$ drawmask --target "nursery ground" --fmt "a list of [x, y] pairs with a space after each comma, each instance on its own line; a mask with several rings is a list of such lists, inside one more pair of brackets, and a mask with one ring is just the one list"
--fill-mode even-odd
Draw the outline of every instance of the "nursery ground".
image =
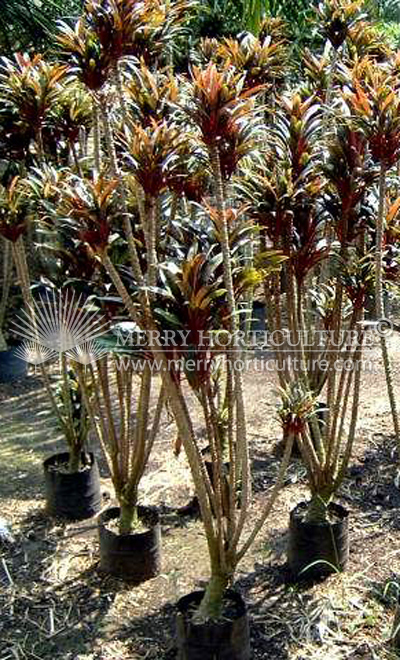
[[[193, 490], [184, 454], [175, 459], [172, 449], [175, 437], [174, 423], [165, 414], [159, 436], [141, 491], [142, 502], [157, 504], [163, 512], [163, 571], [158, 577], [136, 588], [98, 572], [98, 548], [95, 520], [68, 525], [47, 517], [44, 511], [41, 461], [60, 447], [60, 435], [49, 410], [40, 378], [32, 374], [22, 383], [0, 387], [0, 515], [10, 522], [16, 543], [0, 548], [0, 660], [12, 659], [117, 660], [172, 660], [174, 656], [174, 604], [179, 597], [204, 584], [208, 575], [207, 549], [200, 520], [176, 515], [173, 510], [190, 501]], [[395, 657], [388, 643], [396, 599], [396, 585], [400, 580], [400, 492], [397, 477], [397, 457], [378, 346], [369, 347], [370, 369], [363, 374], [359, 424], [353, 461], [339, 498], [351, 511], [351, 557], [347, 571], [311, 587], [289, 584], [284, 562], [289, 510], [307, 494], [301, 461], [293, 458], [279, 502], [251, 551], [238, 568], [236, 584], [249, 605], [254, 660], [340, 660], [381, 660]], [[262, 505], [279, 467], [280, 430], [276, 418], [275, 374], [251, 370], [245, 378], [254, 480], [254, 520]], [[397, 399], [400, 406], [400, 334], [390, 338]], [[112, 490], [105, 465], [101, 460], [104, 507], [110, 503]], [[196, 430], [201, 438], [203, 431], [200, 423]]]

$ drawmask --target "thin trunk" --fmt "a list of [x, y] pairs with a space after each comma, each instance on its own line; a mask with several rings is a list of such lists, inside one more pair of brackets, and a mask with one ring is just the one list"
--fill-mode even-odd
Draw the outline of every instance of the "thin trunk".
[[97, 365], [98, 381], [99, 393], [100, 391], [104, 405], [104, 409], [103, 413], [107, 422], [108, 443], [110, 447], [110, 452], [115, 466], [118, 466], [119, 456], [118, 431], [117, 431], [114, 418], [109, 379], [109, 366], [107, 356], [98, 361]]
[[80, 177], [83, 178], [83, 173], [77, 152], [75, 143], [71, 140], [70, 145], [71, 151], [73, 159], [74, 164], [77, 172]]
[[120, 504], [119, 531], [120, 535], [125, 535], [129, 534], [133, 531], [135, 526], [138, 522], [137, 509], [136, 505], [136, 501], [131, 501], [129, 502], [124, 502]]
[[355, 355], [354, 364], [356, 371], [354, 378], [354, 384], [352, 410], [347, 445], [345, 449], [341, 464], [334, 486], [334, 492], [339, 487], [345, 475], [350, 459], [354, 442], [358, 416], [360, 398], [361, 382], [361, 361], [364, 335], [364, 331], [362, 329], [358, 336], [358, 343]]
[[119, 459], [119, 465], [122, 483], [127, 483], [129, 472], [130, 451], [129, 419], [131, 416], [131, 391], [129, 385], [129, 378], [132, 383], [132, 373], [126, 374], [124, 366], [121, 369], [121, 364], [115, 356], [111, 357], [114, 367], [114, 372], [116, 379], [116, 388], [118, 397], [119, 409], [119, 417], [120, 425], [118, 431]]
[[[231, 539], [234, 534], [236, 519], [235, 509], [236, 499], [236, 486], [240, 480], [240, 473], [241, 467], [240, 463], [237, 459], [235, 448], [233, 422], [232, 416], [228, 416], [228, 420], [227, 437], [228, 441], [229, 463], [230, 467], [229, 472], [229, 509], [231, 513], [228, 522], [228, 533]], [[226, 369], [226, 386], [224, 404], [224, 408], [227, 409], [227, 401], [232, 400], [234, 396], [233, 377], [233, 372], [230, 360], [227, 360]]]
[[67, 431], [66, 438], [69, 448], [69, 472], [78, 472], [80, 465], [80, 459], [83, 448], [81, 444], [81, 439], [78, 435], [74, 423], [71, 396], [70, 384], [68, 370], [68, 363], [65, 354], [60, 355], [62, 397], [64, 403], [63, 407], [64, 427]]
[[101, 138], [100, 119], [100, 115], [98, 103], [97, 98], [93, 96], [93, 136], [94, 176], [95, 180], [99, 178], [101, 171]]
[[206, 392], [206, 385], [201, 390], [201, 401], [207, 427], [209, 431], [211, 460], [212, 462], [212, 484], [215, 495], [214, 501], [215, 505], [214, 513], [217, 519], [218, 536], [220, 541], [222, 537], [221, 531], [222, 527], [222, 519], [224, 515], [222, 490], [223, 474], [223, 468], [221, 454], [221, 449], [219, 442], [216, 416], [212, 409], [212, 395]]
[[[386, 183], [386, 171], [385, 166], [381, 164], [379, 183], [379, 201], [376, 232], [375, 261], [375, 289], [376, 321], [385, 318], [383, 298], [383, 257], [382, 253], [383, 241], [383, 232], [385, 209]], [[400, 459], [400, 423], [397, 408], [394, 390], [391, 362], [388, 349], [387, 340], [383, 332], [379, 334], [387, 387], [390, 403], [397, 446], [398, 450], [398, 456]]]
[[[310, 365], [307, 365], [307, 357], [305, 349], [305, 341], [306, 333], [304, 320], [303, 299], [303, 287], [304, 283], [297, 281], [297, 322], [299, 330], [299, 338], [301, 350], [301, 359], [305, 361], [305, 368], [307, 375], [307, 386], [313, 395], [310, 376], [310, 371], [312, 371], [312, 364], [313, 356], [311, 359]], [[309, 423], [313, 433], [313, 440], [318, 458], [319, 463], [323, 466], [325, 462], [326, 458], [325, 448], [323, 436], [317, 415], [315, 414], [310, 417]]]
[[128, 208], [126, 198], [126, 192], [122, 180], [118, 165], [114, 139], [109, 117], [106, 99], [102, 97], [101, 112], [108, 155], [110, 161], [111, 173], [119, 181], [119, 188], [123, 218], [124, 228], [128, 245], [128, 249], [134, 275], [138, 284], [144, 285], [143, 275], [137, 251], [135, 239], [133, 233], [130, 216], [128, 212]]
[[[272, 273], [272, 295], [273, 305], [272, 309], [267, 303], [267, 308], [269, 331], [277, 331], [282, 337], [282, 324], [281, 301], [281, 297], [279, 287], [279, 273]], [[273, 349], [278, 369], [278, 376], [281, 388], [284, 388], [288, 384], [290, 379], [287, 364], [287, 358], [282, 353], [280, 342], [276, 341], [273, 345]], [[265, 285], [265, 300], [268, 301], [269, 297], [267, 288]]]
[[[326, 450], [328, 460], [332, 453], [333, 449], [331, 445], [333, 440], [332, 431], [333, 421], [338, 414], [337, 406], [340, 406], [340, 397], [336, 397], [336, 371], [335, 364], [339, 356], [342, 345], [340, 342], [340, 338], [342, 330], [343, 284], [338, 281], [336, 285], [335, 299], [332, 317], [332, 324], [330, 329], [329, 338], [327, 345], [328, 371], [327, 384], [327, 413], [325, 437], [327, 444]], [[341, 257], [344, 258], [344, 252], [345, 248], [343, 244], [341, 250]], [[329, 340], [332, 335], [332, 341]]]
[[123, 84], [120, 67], [118, 62], [115, 62], [113, 69], [113, 73], [114, 81], [117, 92], [118, 99], [120, 107], [124, 131], [126, 130], [128, 118], [126, 103], [123, 90]]
[[218, 567], [212, 573], [206, 589], [204, 597], [197, 611], [194, 616], [194, 621], [199, 624], [203, 623], [211, 619], [216, 620], [220, 619], [222, 614], [223, 596], [229, 584], [229, 576], [219, 571]]
[[9, 295], [11, 285], [12, 269], [12, 261], [11, 246], [9, 241], [2, 238], [1, 243], [4, 247], [2, 261], [3, 284], [2, 288], [0, 304], [0, 351], [7, 350], [7, 345], [4, 337], [2, 333]]
[[[329, 453], [327, 457], [327, 463], [335, 465], [340, 454], [340, 439], [342, 435], [347, 406], [349, 399], [353, 372], [348, 373], [343, 367], [336, 393], [336, 399], [331, 418], [332, 422], [330, 433], [331, 440], [329, 443]], [[359, 314], [355, 309], [348, 330], [349, 338], [342, 361], [343, 366], [352, 356], [352, 350], [351, 338], [353, 330], [357, 327], [357, 323], [360, 319]], [[342, 411], [340, 411], [340, 403], [342, 403]], [[339, 423], [339, 431], [336, 430]], [[337, 434], [338, 440], [335, 440]]]
[[156, 209], [156, 204], [154, 199], [150, 199], [146, 204], [148, 225], [147, 228], [147, 246], [148, 268], [148, 283], [150, 287], [155, 287], [157, 283], [157, 261], [156, 238], [157, 234]]
[[[214, 178], [217, 208], [221, 227], [221, 249], [223, 257], [224, 276], [230, 319], [231, 342], [228, 348], [228, 359], [233, 360], [233, 368], [235, 391], [236, 415], [236, 470], [240, 469], [240, 473], [242, 481], [241, 498], [241, 511], [234, 536], [231, 540], [232, 548], [236, 547], [239, 540], [246, 519], [248, 506], [251, 494], [251, 487], [248, 448], [246, 433], [246, 420], [243, 393], [242, 373], [237, 363], [240, 356], [240, 351], [235, 340], [235, 335], [238, 328], [238, 323], [236, 313], [236, 306], [233, 282], [228, 222], [227, 222], [224, 195], [224, 188], [222, 179], [219, 154], [217, 146], [213, 144], [210, 148], [210, 160]], [[228, 403], [228, 415], [233, 416], [234, 412], [233, 407], [234, 403], [231, 399]]]
[[152, 427], [150, 432], [146, 450], [145, 464], [147, 464], [148, 459], [155, 441], [156, 436], [158, 432], [160, 424], [162, 412], [165, 406], [166, 402], [166, 397], [165, 388], [163, 383], [161, 383], [160, 389], [155, 412], [153, 418]]
[[[154, 346], [151, 347], [155, 358], [162, 363], [161, 373], [166, 393], [178, 427], [178, 432], [184, 443], [185, 448], [199, 501], [203, 523], [205, 527], [210, 552], [214, 550], [215, 537], [209, 498], [213, 497], [212, 489], [200, 451], [196, 441], [190, 415], [184, 398], [178, 384], [173, 381], [168, 369], [168, 360], [163, 351], [163, 347], [155, 340]], [[102, 255], [102, 261], [130, 316], [133, 321], [140, 324], [141, 320], [133, 303], [118, 273], [107, 255]], [[150, 326], [150, 330], [156, 329]]]
[[248, 550], [261, 530], [271, 511], [282, 488], [285, 476], [289, 463], [295, 438], [293, 434], [287, 436], [286, 444], [281, 464], [277, 478], [267, 503], [259, 519], [255, 524], [253, 529], [243, 545], [238, 552], [236, 558], [236, 564], [241, 560]]
[[41, 126], [37, 129], [36, 134], [36, 138], [38, 153], [39, 161], [41, 165], [45, 164], [45, 155], [43, 137], [42, 127]]
[[70, 445], [69, 449], [69, 453], [68, 472], [72, 474], [76, 473], [80, 470], [81, 466], [81, 456], [82, 452], [80, 447]]
[[[335, 48], [332, 60], [328, 75], [326, 93], [324, 114], [322, 123], [322, 127], [324, 131], [324, 136], [321, 142], [323, 148], [325, 147], [332, 132], [331, 128], [335, 123], [331, 121], [332, 113], [332, 107], [331, 109], [334, 86], [334, 77], [338, 61], [338, 52]], [[319, 280], [320, 284], [325, 282], [331, 277], [330, 266], [330, 262], [329, 258], [325, 258], [321, 265]], [[330, 222], [326, 222], [324, 230], [324, 238], [329, 249], [334, 237], [334, 233]]]
[[[108, 446], [105, 440], [106, 435], [104, 427], [99, 422], [103, 422], [101, 413], [90, 395], [85, 376], [85, 371], [87, 367], [83, 367], [78, 362], [77, 364], [76, 371], [80, 387], [82, 392], [82, 396], [84, 404], [97, 439], [103, 451], [110, 469], [111, 474], [112, 472], [112, 468], [111, 459]], [[94, 385], [94, 375], [92, 365], [89, 366], [91, 381], [92, 385]]]
[[146, 363], [143, 373], [141, 375], [141, 382], [137, 412], [134, 454], [132, 458], [128, 490], [137, 488], [145, 467], [144, 461], [146, 454], [146, 445], [148, 429], [148, 419], [151, 389], [152, 375], [152, 370], [150, 364]]

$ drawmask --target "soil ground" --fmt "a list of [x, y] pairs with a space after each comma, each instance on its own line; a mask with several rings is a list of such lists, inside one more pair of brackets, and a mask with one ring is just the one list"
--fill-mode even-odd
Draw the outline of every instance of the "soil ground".
[[[205, 584], [208, 574], [207, 548], [200, 520], [167, 513], [163, 516], [163, 567], [161, 575], [137, 587], [99, 573], [96, 520], [67, 524], [48, 517], [44, 510], [42, 464], [44, 457], [64, 448], [39, 377], [31, 374], [24, 383], [2, 386], [0, 392], [0, 516], [8, 521], [16, 540], [12, 546], [0, 545], [0, 659], [128, 660], [171, 660], [175, 658], [174, 637], [174, 604], [183, 595]], [[289, 511], [307, 495], [304, 469], [299, 459], [293, 459], [278, 503], [248, 555], [239, 566], [235, 583], [248, 604], [251, 624], [253, 660], [296, 660], [381, 660], [395, 658], [389, 642], [400, 576], [400, 492], [397, 477], [398, 461], [378, 346], [373, 346], [367, 350], [369, 369], [364, 371], [357, 438], [350, 470], [337, 500], [350, 509], [351, 556], [347, 570], [313, 586], [291, 584], [288, 580], [285, 556]], [[248, 372], [245, 379], [254, 481], [253, 520], [261, 508], [279, 466], [278, 449], [281, 433], [276, 417], [275, 373]], [[174, 425], [165, 414], [157, 443], [141, 488], [141, 502], [156, 504], [162, 512], [188, 503], [194, 491], [184, 455], [173, 457]], [[400, 406], [400, 335], [394, 335], [390, 340], [397, 400]], [[100, 458], [105, 508], [112, 502], [112, 488], [104, 463]]]

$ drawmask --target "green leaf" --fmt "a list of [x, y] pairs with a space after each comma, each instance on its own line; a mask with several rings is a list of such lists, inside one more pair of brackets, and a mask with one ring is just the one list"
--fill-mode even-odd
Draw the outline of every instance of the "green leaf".
[[182, 324], [179, 318], [174, 314], [166, 310], [159, 308], [155, 308], [155, 310], [154, 311], [157, 317], [161, 317], [161, 319], [164, 319], [170, 325], [171, 325], [176, 328], [181, 328]]

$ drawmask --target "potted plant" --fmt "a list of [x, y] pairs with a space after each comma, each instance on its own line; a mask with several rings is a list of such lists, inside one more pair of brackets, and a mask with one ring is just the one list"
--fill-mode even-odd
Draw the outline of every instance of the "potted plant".
[[[235, 568], [262, 527], [279, 492], [290, 454], [291, 435], [275, 487], [253, 530], [240, 545], [250, 502], [249, 462], [241, 368], [237, 359], [242, 355], [242, 348], [233, 339], [239, 324], [235, 308], [242, 297], [241, 287], [234, 288], [235, 267], [231, 260], [231, 240], [234, 232], [239, 231], [243, 216], [227, 208], [227, 185], [241, 158], [250, 152], [253, 145], [244, 121], [252, 116], [254, 96], [261, 88], [242, 88], [241, 75], [234, 75], [228, 67], [221, 73], [212, 64], [204, 70], [196, 70], [192, 83], [182, 82], [187, 92], [175, 101], [177, 125], [172, 112], [142, 123], [139, 115], [133, 125], [124, 123], [124, 140], [116, 145], [112, 114], [107, 110], [113, 98], [109, 95], [102, 105], [103, 122], [109, 167], [106, 174], [90, 185], [102, 203], [94, 205], [87, 196], [69, 213], [78, 235], [85, 240], [104, 267], [131, 318], [145, 333], [162, 378], [166, 396], [176, 421], [180, 438], [188, 457], [206, 533], [211, 565], [211, 577], [204, 593], [191, 596], [179, 619], [183, 621], [179, 643], [181, 657], [191, 657], [197, 635], [205, 645], [211, 630], [213, 645], [206, 653], [218, 653], [229, 638], [228, 651], [231, 658], [247, 658], [249, 654], [248, 627], [242, 602], [227, 589], [233, 580]], [[209, 229], [213, 227], [221, 258], [226, 315], [225, 326], [217, 328], [230, 338], [224, 348], [224, 411], [229, 472], [228, 512], [224, 507], [221, 487], [225, 458], [221, 450], [221, 427], [216, 416], [216, 401], [210, 384], [212, 353], [210, 345], [206, 345], [201, 368], [196, 360], [193, 369], [184, 346], [180, 347], [187, 379], [182, 377], [182, 368], [171, 361], [171, 345], [162, 341], [164, 327], [159, 303], [160, 289], [165, 291], [162, 273], [168, 250], [168, 235], [158, 240], [171, 213], [164, 199], [168, 189], [168, 177], [177, 158], [187, 153], [187, 144], [195, 144], [208, 168], [212, 184], [212, 196], [200, 211]], [[212, 461], [212, 480], [209, 476], [194, 430], [192, 416], [185, 399], [185, 382], [198, 393], [205, 422]], [[129, 262], [121, 269], [113, 262], [111, 244], [117, 235], [125, 241]], [[195, 306], [194, 315], [201, 314], [201, 299], [209, 301], [209, 274], [203, 287], [191, 304]], [[243, 618], [241, 638], [232, 644], [232, 630]], [[233, 618], [227, 622], [222, 621], [228, 602], [233, 603]], [[167, 29], [174, 29], [173, 21], [181, 22], [181, 14], [172, 12]], [[63, 42], [75, 59], [77, 52], [68, 39]], [[188, 305], [188, 290], [181, 289], [182, 305]], [[120, 209], [117, 215], [109, 202], [111, 193]], [[266, 269], [275, 270], [279, 265], [267, 259]], [[181, 250], [181, 263], [184, 273], [187, 251]], [[236, 493], [240, 482], [240, 510], [236, 505]], [[196, 224], [196, 207], [192, 207], [192, 224]], [[235, 262], [240, 273], [244, 271], [243, 262]], [[87, 188], [89, 182], [80, 182], [77, 189]], [[206, 257], [198, 252], [199, 266]], [[189, 203], [183, 192], [185, 213]], [[172, 242], [178, 238], [175, 232], [169, 238]], [[84, 67], [79, 65], [80, 75], [84, 74]], [[247, 274], [256, 273], [250, 266]], [[190, 601], [195, 604], [193, 616]], [[98, 29], [92, 20], [91, 29]], [[196, 353], [199, 346], [190, 346]]]
[[[1, 108], [1, 148], [3, 161], [1, 194], [3, 203], [11, 208], [18, 195], [14, 195], [18, 179], [16, 175], [24, 175], [33, 163], [43, 162], [46, 157], [46, 137], [44, 133], [48, 130], [50, 113], [55, 101], [65, 72], [65, 68], [49, 64], [39, 55], [32, 58], [18, 54], [12, 59], [3, 58], [0, 70]], [[0, 347], [0, 380], [5, 381], [27, 375], [27, 364], [17, 352], [19, 341], [13, 337], [9, 346], [5, 341], [4, 328], [12, 267], [12, 245], [18, 241], [20, 229], [13, 229], [4, 216], [1, 233], [5, 240], [1, 242], [4, 247], [2, 254], [2, 278], [3, 282], [0, 306], [0, 326], [1, 330]], [[31, 274], [36, 274], [40, 255], [33, 249], [36, 238], [32, 222], [25, 233], [27, 259]]]
[[[264, 297], [269, 300], [267, 322], [276, 359], [279, 384], [283, 389], [303, 368], [310, 391], [318, 399], [326, 383], [327, 371], [323, 367], [327, 345], [321, 338], [323, 332], [329, 333], [331, 321], [328, 307], [332, 299], [324, 281], [316, 285], [315, 275], [328, 255], [327, 242], [323, 239], [326, 217], [321, 208], [325, 185], [320, 173], [321, 157], [319, 144], [323, 114], [318, 98], [301, 90], [277, 99], [274, 118], [275, 131], [271, 134], [266, 152], [262, 159], [246, 170], [242, 179], [236, 185], [241, 201], [247, 205], [247, 211], [259, 229], [259, 253], [263, 253], [268, 245], [283, 252], [285, 259], [281, 271], [264, 280]], [[321, 412], [326, 409], [326, 402], [319, 399], [318, 406]], [[310, 416], [308, 423], [311, 427], [319, 423]], [[324, 298], [325, 308], [320, 304]]]
[[[386, 213], [387, 179], [388, 174], [400, 160], [400, 105], [396, 93], [398, 86], [398, 78], [391, 62], [381, 66], [370, 60], [364, 59], [362, 78], [354, 75], [353, 90], [345, 97], [353, 119], [367, 139], [372, 159], [379, 167], [379, 176], [377, 202], [378, 206], [375, 221], [375, 321], [385, 320], [384, 295], [383, 281], [384, 277], [384, 234]], [[380, 341], [386, 381], [398, 449], [400, 449], [400, 422], [394, 390], [392, 369], [386, 335], [380, 332]]]
[[68, 445], [68, 451], [55, 454], [45, 460], [43, 464], [45, 482], [46, 508], [49, 514], [69, 520], [80, 520], [89, 518], [98, 513], [101, 507], [101, 496], [99, 471], [97, 461], [92, 451], [87, 451], [87, 440], [90, 427], [90, 419], [83, 401], [82, 389], [76, 373], [77, 364], [68, 364], [68, 359], [63, 355], [62, 360], [62, 381], [59, 385], [55, 395], [59, 422]]
[[[329, 141], [326, 162], [322, 168], [326, 178], [325, 199], [334, 236], [329, 252], [333, 265], [328, 271], [330, 291], [324, 316], [329, 332], [324, 343], [325, 359], [325, 391], [326, 405], [324, 419], [318, 420], [318, 405], [315, 405], [308, 425], [301, 427], [297, 441], [306, 468], [311, 497], [309, 503], [301, 503], [291, 512], [288, 553], [289, 568], [295, 577], [311, 577], [322, 576], [345, 567], [348, 555], [348, 512], [333, 500], [346, 474], [355, 438], [359, 404], [362, 370], [361, 365], [364, 334], [363, 322], [366, 299], [371, 288], [372, 274], [372, 257], [367, 251], [365, 217], [363, 207], [366, 193], [376, 174], [372, 165], [365, 140], [360, 132], [349, 122], [339, 128]], [[300, 371], [289, 384], [289, 393], [295, 391], [295, 399], [311, 393], [314, 398], [318, 391], [308, 373]], [[302, 332], [298, 337], [298, 345], [303, 353]], [[290, 394], [287, 399], [290, 412], [292, 403]], [[304, 320], [299, 315], [299, 326], [303, 328]], [[321, 281], [315, 286], [320, 289], [325, 285]]]
[[[100, 569], [111, 574], [137, 583], [157, 575], [161, 567], [161, 531], [157, 509], [138, 505], [139, 484], [144, 472], [158, 431], [162, 412], [165, 404], [165, 391], [152, 372], [151, 361], [145, 351], [128, 346], [129, 338], [125, 338], [123, 344], [119, 343], [121, 330], [114, 327], [116, 335], [102, 338], [102, 345], [107, 347], [107, 354], [94, 365], [88, 366], [89, 374], [85, 374], [83, 366], [79, 367], [79, 376], [87, 410], [97, 437], [107, 460], [118, 505], [107, 509], [99, 516]], [[153, 412], [152, 393], [156, 392], [156, 402]]]
[[[101, 332], [97, 323], [81, 309], [81, 301], [71, 296], [44, 295], [37, 300], [33, 298], [25, 248], [24, 239], [34, 202], [29, 182], [18, 177], [13, 179], [8, 189], [2, 189], [1, 206], [2, 234], [10, 244], [26, 311], [14, 323], [17, 332], [24, 340], [18, 350], [19, 354], [26, 363], [30, 363], [38, 367], [42, 376], [53, 412], [68, 445], [68, 452], [48, 458], [44, 465], [48, 512], [67, 518], [77, 519], [89, 517], [98, 512], [101, 505], [99, 474], [95, 457], [85, 448], [88, 432], [88, 420], [81, 398], [80, 386], [73, 372], [73, 365], [67, 353], [83, 344], [82, 356], [79, 352], [73, 355], [74, 360], [85, 359], [86, 341]], [[61, 377], [58, 392], [54, 392], [51, 382], [47, 362], [58, 355]]]
[[[193, 594], [178, 604], [178, 642], [180, 658], [192, 657], [196, 644], [205, 651], [211, 635], [213, 647], [206, 652], [220, 653], [224, 646], [232, 658], [249, 658], [249, 637], [243, 602], [229, 590], [237, 564], [250, 546], [266, 519], [279, 492], [290, 454], [290, 437], [276, 485], [253, 530], [245, 541], [239, 546], [248, 512], [250, 496], [249, 462], [243, 396], [242, 374], [237, 359], [242, 352], [233, 339], [237, 326], [236, 305], [242, 294], [240, 287], [235, 292], [231, 248], [232, 233], [228, 227], [228, 218], [220, 158], [225, 141], [239, 128], [240, 121], [252, 107], [249, 91], [241, 96], [239, 80], [226, 71], [219, 73], [214, 66], [209, 66], [205, 71], [196, 71], [187, 105], [187, 115], [193, 118], [207, 151], [214, 184], [215, 208], [211, 211], [216, 239], [220, 249], [225, 296], [226, 324], [220, 327], [230, 338], [224, 349], [226, 394], [224, 400], [229, 466], [229, 508], [226, 512], [221, 488], [225, 462], [220, 443], [221, 427], [218, 421], [218, 410], [210, 383], [212, 352], [210, 345], [204, 346], [201, 367], [198, 360], [190, 361], [190, 355], [200, 353], [199, 337], [192, 333], [190, 349], [180, 346], [188, 383], [198, 394], [205, 421], [212, 460], [213, 479], [209, 477], [202, 452], [194, 433], [192, 417], [185, 400], [184, 382], [171, 359], [171, 348], [160, 341], [160, 318], [168, 316], [170, 323], [174, 324], [174, 314], [160, 312], [157, 296], [163, 282], [160, 266], [164, 257], [157, 239], [156, 211], [159, 198], [166, 189], [168, 165], [177, 148], [177, 132], [164, 123], [144, 128], [135, 128], [135, 137], [129, 144], [129, 163], [136, 182], [137, 194], [143, 201], [139, 206], [140, 228], [144, 229], [145, 242], [140, 244], [144, 258], [139, 259], [137, 239], [125, 233], [131, 254], [135, 293], [131, 295], [129, 288], [110, 259], [108, 245], [91, 240], [91, 246], [103, 264], [131, 317], [148, 335], [151, 349], [163, 379], [165, 393], [175, 417], [179, 433], [190, 464], [207, 539], [211, 565], [211, 577], [205, 592]], [[210, 275], [204, 267], [205, 281], [199, 280], [198, 297], [188, 297], [192, 286], [183, 287], [186, 275], [190, 284], [203, 263], [205, 255], [198, 254], [196, 263], [183, 261], [181, 273], [176, 279], [174, 292], [180, 291], [181, 311], [186, 307], [202, 318], [202, 300], [205, 314], [213, 297]], [[223, 614], [231, 604], [232, 619], [223, 623]], [[232, 635], [237, 626], [242, 631], [235, 646]], [[240, 513], [236, 507], [236, 492], [240, 481]], [[105, 222], [106, 217], [104, 213], [100, 221]], [[175, 285], [170, 278], [168, 286]]]
[[[283, 406], [283, 429], [285, 434], [293, 418], [296, 428], [296, 441], [306, 467], [311, 495], [310, 502], [299, 505], [291, 514], [288, 560], [293, 575], [315, 576], [343, 568], [348, 554], [347, 513], [332, 501], [344, 477], [351, 456], [356, 427], [361, 380], [360, 365], [364, 332], [362, 326], [365, 302], [371, 287], [371, 259], [368, 253], [365, 201], [367, 192], [377, 177], [371, 160], [366, 139], [351, 121], [340, 119], [336, 131], [330, 134], [323, 159], [317, 145], [320, 134], [320, 112], [317, 101], [303, 101], [299, 97], [283, 102], [284, 120], [277, 119], [278, 144], [271, 177], [254, 176], [242, 190], [256, 192], [250, 204], [250, 211], [274, 246], [282, 249], [287, 258], [283, 265], [286, 283], [285, 297], [286, 325], [283, 314], [282, 294], [276, 277], [265, 281], [274, 303], [269, 319], [270, 328], [289, 338], [283, 349], [277, 341], [276, 354]], [[331, 242], [327, 245], [323, 240], [325, 223], [331, 226]], [[332, 261], [328, 270], [322, 266], [324, 258]], [[350, 367], [347, 373], [343, 368], [343, 363]], [[350, 424], [345, 432], [347, 415]], [[321, 392], [324, 398], [321, 409]], [[300, 414], [304, 407], [307, 414]]]

